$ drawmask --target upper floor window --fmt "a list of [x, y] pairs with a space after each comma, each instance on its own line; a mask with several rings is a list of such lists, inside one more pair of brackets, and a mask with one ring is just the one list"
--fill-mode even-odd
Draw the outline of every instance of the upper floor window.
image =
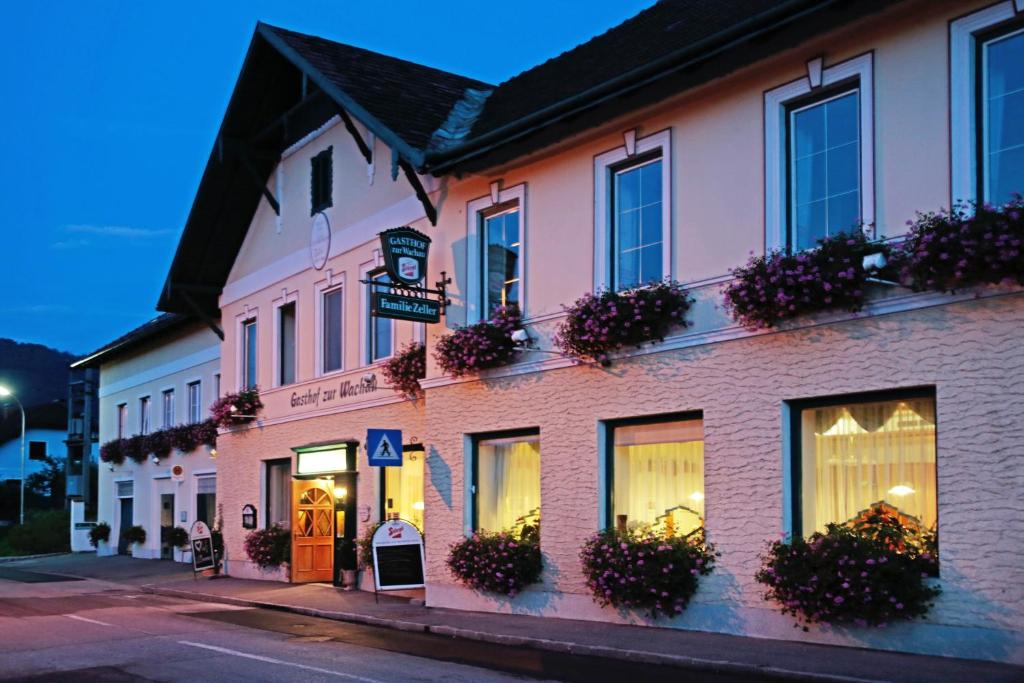
[[151, 396], [146, 396], [139, 399], [140, 412], [139, 415], [139, 433], [143, 435], [148, 434], [151, 428]]
[[295, 301], [284, 304], [278, 308], [278, 385], [282, 386], [294, 383], [296, 379], [296, 333], [297, 329], [296, 308]]
[[838, 233], [861, 229], [874, 236], [873, 59], [869, 53], [823, 69], [820, 60], [808, 64], [808, 75], [765, 93], [765, 199], [766, 248], [797, 251], [815, 247], [818, 239]]
[[[393, 351], [393, 323], [391, 319], [372, 315], [372, 307], [368, 299], [367, 306], [367, 362], [372, 363], [390, 357]], [[386, 273], [381, 271], [369, 274], [368, 278], [373, 284], [367, 287], [367, 297], [371, 299], [373, 291], [386, 291], [386, 287], [377, 285], [387, 285], [390, 281]]]
[[860, 217], [860, 164], [859, 91], [854, 89], [791, 108], [788, 117], [788, 133], [789, 219], [788, 244], [791, 250], [798, 251], [814, 247], [820, 238], [857, 228]]
[[467, 208], [467, 257], [469, 265], [467, 269], [467, 322], [472, 323], [489, 318], [499, 306], [516, 305], [525, 315], [526, 309], [525, 270], [526, 248], [526, 183], [499, 190], [499, 183], [493, 183], [491, 194], [469, 202]]
[[175, 425], [175, 420], [174, 389], [169, 389], [162, 392], [162, 426], [166, 428]]
[[242, 358], [241, 389], [252, 389], [256, 387], [258, 382], [257, 371], [258, 364], [257, 329], [257, 321], [254, 317], [242, 322]]
[[606, 287], [617, 290], [633, 288], [672, 277], [671, 188], [671, 132], [667, 130], [642, 138], [635, 138], [635, 131], [628, 131], [624, 137], [626, 144], [595, 157], [595, 289]]
[[117, 438], [125, 438], [127, 435], [127, 403], [122, 403], [117, 405], [116, 410], [116, 434]]
[[951, 163], [952, 199], [1001, 204], [1010, 200], [1015, 193], [1024, 193], [1024, 20], [1015, 12], [1014, 3], [1007, 0], [968, 15], [950, 23]]
[[322, 296], [323, 334], [323, 356], [322, 365], [324, 373], [343, 369], [343, 346], [342, 342], [343, 324], [342, 316], [343, 304], [343, 290], [341, 286], [324, 292]]
[[311, 158], [311, 215], [332, 206], [332, 186], [333, 180], [332, 157], [332, 147], [329, 147]]
[[188, 414], [189, 423], [195, 424], [202, 421], [202, 398], [201, 381], [195, 381], [187, 384]]
[[520, 212], [517, 206], [483, 217], [483, 251], [481, 268], [484, 286], [482, 307], [485, 317], [489, 317], [499, 307], [519, 304], [520, 276], [520, 231], [519, 226]]

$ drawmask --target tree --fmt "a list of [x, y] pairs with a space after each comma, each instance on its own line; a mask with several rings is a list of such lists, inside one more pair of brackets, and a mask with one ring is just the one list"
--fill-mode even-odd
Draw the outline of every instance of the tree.
[[66, 488], [66, 459], [45, 456], [44, 469], [26, 476], [26, 502], [29, 503], [29, 496], [33, 496], [40, 501], [42, 507], [62, 507]]

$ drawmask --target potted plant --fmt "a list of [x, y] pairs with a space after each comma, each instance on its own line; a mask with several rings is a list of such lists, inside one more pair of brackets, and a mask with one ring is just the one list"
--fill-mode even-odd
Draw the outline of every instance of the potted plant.
[[273, 569], [290, 562], [291, 540], [290, 531], [278, 525], [274, 525], [268, 528], [253, 530], [245, 537], [244, 548], [247, 555], [254, 563], [262, 569]]
[[396, 392], [410, 398], [415, 398], [421, 395], [422, 391], [419, 380], [426, 376], [426, 351], [424, 343], [414, 342], [406, 346], [383, 364], [382, 371], [385, 378]]
[[588, 587], [599, 604], [624, 609], [646, 610], [652, 618], [677, 616], [683, 612], [697, 589], [700, 577], [708, 574], [713, 570], [716, 554], [713, 546], [705, 541], [703, 527], [683, 536], [666, 537], [657, 535], [647, 527], [635, 530], [607, 529], [596, 534], [584, 544], [580, 556]]
[[216, 400], [211, 407], [211, 415], [214, 422], [218, 427], [227, 428], [237, 426], [248, 423], [256, 419], [258, 414], [264, 407], [260, 398], [258, 388], [254, 388], [228, 394]]
[[899, 516], [882, 504], [876, 504], [849, 524], [829, 524], [824, 532], [817, 532], [807, 537], [772, 542], [755, 579], [766, 587], [765, 598], [777, 603], [784, 614], [791, 614], [806, 631], [809, 624], [819, 622], [865, 626], [881, 626], [894, 621], [914, 619], [926, 615], [941, 590], [927, 580], [937, 573], [937, 541], [934, 531], [915, 531], [902, 522]]
[[147, 536], [145, 529], [139, 525], [134, 525], [122, 531], [122, 537], [130, 544], [137, 544], [141, 545], [145, 543]]
[[93, 527], [89, 532], [89, 540], [91, 545], [95, 548], [99, 549], [99, 543], [108, 543], [110, 538], [111, 528], [109, 524], [105, 522], [100, 522]]
[[462, 376], [509, 363], [515, 357], [516, 347], [511, 337], [512, 333], [521, 328], [521, 315], [517, 306], [511, 305], [498, 308], [489, 319], [469, 326], [460, 328], [449, 334], [441, 336], [437, 341], [434, 351], [434, 356], [442, 370], [454, 377]]
[[162, 541], [171, 547], [183, 550], [189, 546], [189, 535], [186, 529], [179, 526], [168, 526], [162, 528]]
[[595, 360], [607, 366], [610, 354], [630, 346], [639, 347], [645, 343], [662, 341], [673, 327], [686, 327], [686, 314], [693, 302], [675, 281], [664, 281], [640, 288], [618, 292], [608, 290], [586, 294], [566, 309], [567, 317], [559, 326], [554, 342], [566, 355]]
[[457, 580], [474, 589], [513, 597], [527, 586], [540, 580], [542, 565], [538, 526], [527, 526], [518, 534], [507, 532], [490, 533], [480, 532], [452, 545], [446, 562], [450, 571]]

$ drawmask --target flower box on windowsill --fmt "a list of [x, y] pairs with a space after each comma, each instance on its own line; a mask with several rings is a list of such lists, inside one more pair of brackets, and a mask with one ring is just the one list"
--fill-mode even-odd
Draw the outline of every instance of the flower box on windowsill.
[[210, 407], [212, 418], [218, 427], [225, 428], [236, 427], [250, 423], [258, 418], [258, 414], [264, 407], [259, 395], [258, 387], [223, 396]]
[[467, 376], [486, 369], [502, 366], [512, 362], [516, 356], [516, 345], [512, 338], [512, 333], [521, 328], [521, 315], [517, 306], [499, 307], [489, 319], [454, 331], [439, 338], [435, 345], [434, 356], [438, 364], [445, 373], [455, 377]]

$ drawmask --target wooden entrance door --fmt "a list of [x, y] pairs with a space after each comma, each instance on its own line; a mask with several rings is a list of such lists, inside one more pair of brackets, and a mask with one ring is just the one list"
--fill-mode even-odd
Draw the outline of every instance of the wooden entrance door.
[[328, 482], [318, 480], [300, 481], [293, 483], [293, 512], [292, 529], [293, 539], [291, 569], [294, 583], [327, 581], [333, 581], [334, 531], [334, 505]]

